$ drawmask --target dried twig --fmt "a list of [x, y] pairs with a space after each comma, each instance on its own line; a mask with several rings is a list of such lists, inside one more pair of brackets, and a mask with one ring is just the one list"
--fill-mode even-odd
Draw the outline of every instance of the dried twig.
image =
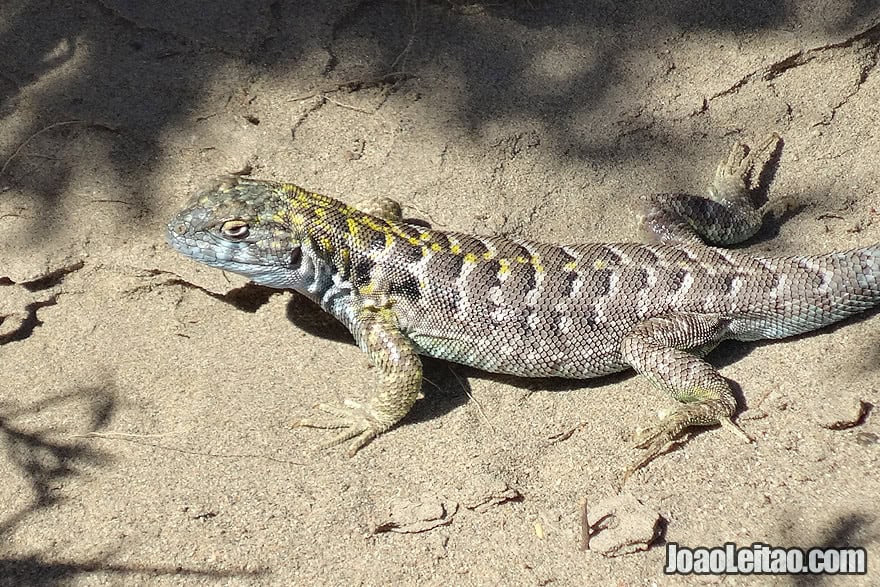
[[5, 161], [2, 167], [0, 167], [0, 176], [3, 175], [11, 162], [32, 140], [38, 136], [56, 128], [77, 124], [83, 124], [116, 132], [115, 128], [98, 123], [94, 123], [83, 120], [69, 120], [54, 123], [47, 126], [34, 133], [21, 143], [9, 157]]

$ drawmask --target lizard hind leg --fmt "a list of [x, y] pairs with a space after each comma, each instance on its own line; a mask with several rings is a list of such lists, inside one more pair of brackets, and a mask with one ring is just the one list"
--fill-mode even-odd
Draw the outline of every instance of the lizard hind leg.
[[645, 320], [622, 339], [621, 349], [624, 360], [657, 387], [663, 390], [680, 403], [657, 424], [637, 433], [636, 446], [645, 452], [627, 469], [623, 478], [624, 482], [634, 472], [665, 451], [686, 428], [693, 426], [708, 426], [719, 424], [733, 431], [743, 440], [751, 441], [732, 421], [737, 405], [728, 383], [713, 367], [698, 356], [706, 353], [727, 336], [729, 321], [719, 314], [677, 313]]
[[745, 241], [760, 229], [763, 219], [763, 210], [755, 205], [751, 196], [752, 179], [759, 178], [764, 165], [776, 149], [781, 138], [774, 132], [757, 147], [751, 150], [741, 143], [735, 143], [726, 159], [719, 164], [706, 197], [683, 194], [660, 194], [653, 197], [642, 220], [643, 228], [654, 238], [662, 242], [694, 244], [732, 245]]

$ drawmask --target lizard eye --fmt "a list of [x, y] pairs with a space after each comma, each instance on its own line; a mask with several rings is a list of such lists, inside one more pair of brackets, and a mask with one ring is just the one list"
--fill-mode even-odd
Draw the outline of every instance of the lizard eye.
[[221, 227], [221, 232], [225, 237], [236, 240], [241, 240], [245, 238], [249, 235], [249, 227], [247, 222], [240, 220], [230, 220], [223, 223]]

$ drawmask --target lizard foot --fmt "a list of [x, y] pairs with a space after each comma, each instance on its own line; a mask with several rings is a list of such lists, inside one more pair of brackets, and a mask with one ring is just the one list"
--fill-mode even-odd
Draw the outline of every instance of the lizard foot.
[[713, 201], [721, 201], [735, 199], [735, 195], [748, 193], [747, 183], [753, 176], [758, 174], [761, 168], [757, 165], [759, 160], [771, 156], [781, 139], [780, 135], [774, 132], [769, 135], [756, 148], [748, 149], [743, 143], [735, 142], [726, 160], [721, 162], [717, 167], [714, 179], [708, 195]]
[[672, 448], [684, 444], [689, 440], [691, 436], [679, 437], [682, 431], [693, 425], [709, 425], [717, 423], [730, 431], [745, 442], [749, 443], [753, 440], [731, 420], [729, 416], [723, 415], [707, 416], [717, 409], [712, 402], [701, 402], [692, 404], [685, 404], [678, 409], [666, 415], [658, 424], [641, 429], [636, 434], [635, 447], [645, 451], [625, 470], [620, 486], [624, 484], [633, 473]]
[[342, 431], [328, 441], [320, 444], [321, 448], [328, 448], [350, 441], [346, 451], [349, 457], [353, 456], [363, 447], [380, 434], [386, 431], [390, 426], [382, 422], [383, 418], [378, 412], [369, 405], [351, 400], [345, 400], [344, 407], [338, 407], [325, 404], [317, 404], [316, 409], [331, 415], [328, 419], [305, 418], [294, 421], [291, 425], [295, 427], [303, 427], [334, 430], [341, 429]]

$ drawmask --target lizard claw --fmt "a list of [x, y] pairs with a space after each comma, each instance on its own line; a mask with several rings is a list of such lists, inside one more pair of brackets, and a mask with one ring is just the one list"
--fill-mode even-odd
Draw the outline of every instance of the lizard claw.
[[321, 448], [328, 448], [350, 441], [346, 451], [348, 456], [352, 457], [362, 448], [372, 440], [387, 429], [379, 420], [374, 410], [369, 406], [353, 400], [344, 400], [344, 407], [337, 407], [322, 403], [314, 407], [319, 410], [327, 413], [334, 417], [327, 419], [303, 418], [292, 422], [292, 427], [303, 427], [334, 430], [341, 428], [341, 432], [327, 441], [320, 444]]
[[749, 436], [738, 426], [729, 418], [722, 418], [718, 421], [722, 428], [727, 429], [744, 442], [749, 443], [753, 442], [753, 439]]
[[[626, 469], [619, 487], [623, 486], [629, 477], [637, 470], [641, 468], [660, 455], [687, 442], [691, 436], [678, 437], [682, 430], [690, 425], [692, 418], [687, 409], [680, 409], [665, 416], [658, 424], [646, 427], [637, 431], [635, 437], [635, 447], [645, 451]], [[728, 417], [718, 417], [718, 424], [728, 430], [745, 442], [751, 443], [752, 439]]]
[[635, 447], [645, 450], [626, 470], [618, 487], [622, 487], [633, 473], [653, 460], [658, 456], [671, 449], [687, 442], [688, 436], [676, 439], [681, 430], [678, 422], [672, 421], [676, 419], [674, 413], [662, 420], [659, 424], [641, 429], [636, 432]]

